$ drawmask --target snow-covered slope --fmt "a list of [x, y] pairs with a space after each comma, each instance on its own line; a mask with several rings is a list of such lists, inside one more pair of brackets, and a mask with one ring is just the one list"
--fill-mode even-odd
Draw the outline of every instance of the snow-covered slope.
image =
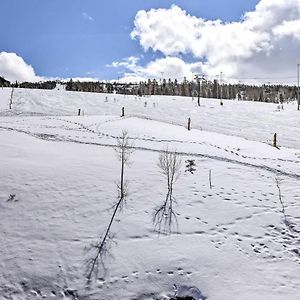
[[[193, 128], [242, 137], [253, 140], [271, 144], [274, 132], [278, 134], [278, 143], [282, 146], [296, 148], [300, 148], [300, 119], [295, 102], [284, 105], [284, 110], [277, 111], [277, 104], [267, 103], [232, 101], [224, 101], [225, 105], [221, 107], [217, 99], [201, 99], [201, 107], [197, 107], [197, 101], [190, 98], [161, 96], [141, 97], [93, 93], [71, 92], [60, 90], [37, 90], [15, 89], [13, 101], [13, 113], [32, 115], [77, 115], [78, 109], [84, 110], [84, 115], [121, 115], [121, 107], [125, 107], [125, 114], [131, 116], [135, 115], [177, 125], [186, 126], [188, 117], [191, 117]], [[0, 116], [12, 113], [3, 110], [3, 106], [8, 108], [10, 89], [4, 88], [0, 93]]]
[[[79, 299], [160, 299], [174, 294], [173, 285], [190, 287], [195, 286], [209, 299], [299, 299], [300, 269], [300, 199], [299, 178], [300, 148], [297, 112], [294, 104], [286, 105], [283, 111], [275, 112], [276, 105], [247, 102], [226, 101], [224, 107], [218, 107], [218, 100], [205, 100], [200, 108], [190, 99], [167, 97], [141, 98], [60, 91], [15, 90], [12, 111], [7, 110], [6, 104], [10, 95], [9, 89], [2, 89], [0, 95], [0, 299], [48, 299], [73, 298], [67, 290], [76, 290]], [[125, 207], [118, 215], [111, 231], [115, 236], [111, 251], [112, 256], [106, 260], [107, 275], [100, 275], [90, 286], [86, 286], [85, 275], [86, 248], [102, 234], [109, 220], [112, 206], [116, 199], [116, 183], [119, 177], [119, 163], [112, 147], [123, 130], [127, 130], [135, 149], [125, 173], [130, 193]], [[171, 236], [158, 235], [152, 224], [152, 210], [164, 200], [166, 183], [157, 166], [159, 152], [167, 147], [177, 150], [183, 161], [181, 173], [174, 189], [178, 227]], [[276, 176], [281, 179], [280, 187], [290, 228], [285, 223], [275, 181]], [[279, 134], [279, 143], [289, 147], [273, 148], [267, 142], [275, 128]], [[186, 159], [194, 159], [196, 164], [194, 175], [184, 170]], [[193, 128], [190, 132], [183, 126], [188, 116], [192, 116]], [[122, 105], [126, 107], [126, 117], [119, 117]], [[85, 116], [76, 116], [78, 107], [84, 110]], [[212, 188], [209, 187], [208, 172], [212, 173]], [[6, 201], [14, 194], [17, 201]]]

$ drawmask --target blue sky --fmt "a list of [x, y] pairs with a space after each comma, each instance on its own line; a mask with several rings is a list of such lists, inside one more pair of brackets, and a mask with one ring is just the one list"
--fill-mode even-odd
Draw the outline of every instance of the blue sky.
[[[238, 21], [245, 12], [254, 10], [258, 0], [186, 0], [179, 1], [159, 0], [144, 1], [140, 0], [112, 0], [108, 1], [90, 0], [1, 0], [0, 23], [2, 29], [0, 33], [0, 52], [12, 52], [23, 58], [25, 62], [33, 67], [37, 75], [48, 77], [94, 77], [102, 79], [113, 79], [123, 75], [118, 73], [124, 71], [119, 68], [106, 67], [113, 62], [118, 61], [130, 56], [143, 57], [139, 63], [144, 65], [163, 54], [149, 50], [146, 54], [137, 40], [132, 40], [130, 34], [134, 27], [134, 19], [139, 10], [149, 10], [153, 8], [170, 8], [173, 3], [187, 11], [188, 14], [210, 20], [220, 19], [225, 22]], [[186, 59], [190, 59], [187, 54]]]

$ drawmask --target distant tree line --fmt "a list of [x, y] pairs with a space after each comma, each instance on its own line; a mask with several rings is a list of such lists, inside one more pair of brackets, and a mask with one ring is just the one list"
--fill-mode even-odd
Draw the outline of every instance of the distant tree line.
[[113, 93], [114, 89], [112, 84], [100, 82], [87, 82], [73, 81], [71, 78], [70, 80], [66, 85], [66, 90], [69, 91], [91, 92], [100, 93]]
[[57, 81], [46, 81], [42, 82], [24, 82], [20, 83], [16, 82], [10, 85], [13, 87], [18, 88], [35, 89], [45, 89], [50, 90], [55, 88], [57, 83], [55, 82]]
[[168, 95], [177, 96], [198, 97], [198, 95], [203, 98], [229, 99], [248, 100], [266, 102], [281, 102], [294, 99], [297, 97], [297, 86], [279, 85], [262, 85], [260, 86], [256, 85], [234, 84], [222, 84], [221, 86], [217, 80], [209, 81], [205, 80], [193, 81], [189, 81], [185, 79], [180, 83], [176, 80], [167, 80], [164, 79], [159, 82], [155, 80], [149, 80], [146, 82], [141, 82], [138, 86], [134, 88], [134, 93], [140, 95]]
[[0, 76], [0, 86], [5, 87], [23, 88], [32, 89], [54, 89], [56, 86], [57, 82], [56, 81], [52, 81], [34, 82], [20, 82], [16, 81], [12, 83], [4, 78]]
[[10, 86], [10, 82], [3, 77], [0, 76], [0, 85], [3, 87], [9, 87]]
[[153, 95], [162, 95], [177, 96], [196, 97], [200, 94], [200, 98], [207, 98], [248, 100], [266, 102], [280, 102], [292, 100], [297, 98], [297, 86], [279, 85], [256, 85], [234, 84], [220, 84], [218, 80], [209, 81], [205, 80], [198, 80], [189, 81], [185, 79], [181, 82], [164, 79], [159, 81], [154, 79], [138, 83], [121, 83], [115, 82], [111, 83], [103, 82], [84, 82], [74, 81], [71, 79], [66, 85], [66, 90], [71, 91], [93, 92], [102, 93], [112, 93], [134, 95], [142, 96]]
[[65, 84], [67, 91], [96, 92], [94, 93], [112, 93], [143, 96], [154, 95], [185, 96], [186, 97], [197, 97], [206, 98], [248, 100], [264, 102], [280, 102], [293, 100], [297, 98], [297, 87], [286, 85], [258, 85], [234, 84], [220, 84], [218, 80], [208, 81], [210, 80], [195, 80], [189, 81], [185, 79], [181, 82], [169, 79], [157, 80], [155, 79], [137, 83], [101, 82], [83, 82], [70, 80], [66, 83], [56, 81], [11, 83], [0, 76], [0, 85], [6, 87], [13, 87], [35, 89], [54, 89], [57, 83]]

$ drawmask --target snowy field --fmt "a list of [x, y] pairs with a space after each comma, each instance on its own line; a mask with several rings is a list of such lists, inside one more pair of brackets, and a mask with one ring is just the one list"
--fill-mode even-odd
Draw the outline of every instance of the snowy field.
[[[11, 89], [0, 89], [0, 299], [77, 299], [67, 292], [73, 289], [78, 299], [167, 299], [174, 294], [172, 284], [195, 286], [209, 299], [217, 300], [228, 299], [300, 299], [300, 265], [300, 116], [295, 103], [285, 104], [283, 110], [278, 111], [276, 104], [250, 102], [224, 101], [224, 107], [219, 106], [219, 100], [203, 99], [199, 108], [196, 99], [177, 97], [142, 97], [73, 92], [15, 89], [12, 110], [8, 110]], [[120, 166], [113, 149], [117, 138], [126, 129], [135, 148], [125, 173], [130, 193], [125, 207], [118, 215], [112, 229], [115, 236], [110, 258], [106, 260], [107, 274], [100, 276], [87, 287], [85, 277], [86, 248], [102, 234], [110, 220], [111, 208], [117, 199], [116, 184], [119, 178]], [[178, 227], [172, 235], [158, 235], [152, 223], [152, 210], [165, 199], [166, 183], [157, 165], [159, 152], [167, 148], [178, 151], [183, 162], [180, 176], [174, 187]], [[275, 177], [281, 180], [280, 186], [289, 227], [285, 222]], [[196, 165], [194, 174], [185, 171], [185, 161], [189, 159], [195, 160]], [[279, 149], [272, 147], [272, 136], [277, 132]], [[189, 116], [192, 121], [192, 131], [187, 131], [186, 126]], [[209, 187], [208, 175], [211, 169], [213, 187]], [[125, 117], [120, 117], [121, 107], [125, 107]], [[84, 116], [76, 116], [79, 108], [84, 111]], [[14, 194], [14, 201], [6, 201]]]

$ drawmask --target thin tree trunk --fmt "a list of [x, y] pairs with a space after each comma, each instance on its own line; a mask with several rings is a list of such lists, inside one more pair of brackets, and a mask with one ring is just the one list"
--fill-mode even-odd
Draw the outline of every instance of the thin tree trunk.
[[88, 279], [89, 280], [90, 280], [94, 269], [99, 256], [104, 246], [108, 235], [113, 222], [114, 218], [121, 203], [123, 199], [123, 197], [121, 196], [116, 206], [112, 216], [110, 220], [110, 222], [107, 228], [106, 232], [102, 241], [99, 247], [96, 255], [94, 259], [93, 260], [92, 266], [90, 271], [87, 277]]

